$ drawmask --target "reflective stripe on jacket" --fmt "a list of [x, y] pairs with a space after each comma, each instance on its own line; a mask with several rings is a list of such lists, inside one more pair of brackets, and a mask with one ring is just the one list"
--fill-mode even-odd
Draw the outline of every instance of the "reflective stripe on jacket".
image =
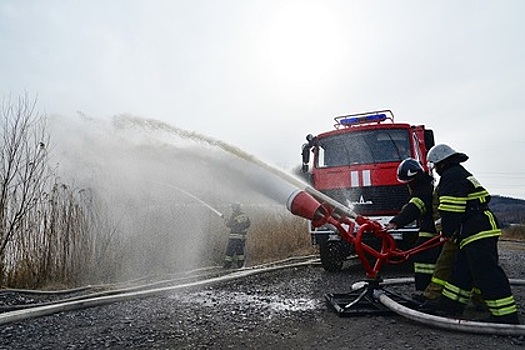
[[236, 239], [245, 240], [246, 238], [246, 233], [230, 233], [229, 235], [229, 239]]
[[449, 236], [456, 235], [460, 240], [460, 248], [467, 244], [479, 239], [497, 236], [501, 235], [501, 230], [495, 217], [488, 207], [490, 200], [490, 195], [472, 175], [464, 167], [459, 164], [454, 164], [444, 170], [441, 176], [439, 186], [439, 210], [442, 221], [443, 232], [445, 236]]

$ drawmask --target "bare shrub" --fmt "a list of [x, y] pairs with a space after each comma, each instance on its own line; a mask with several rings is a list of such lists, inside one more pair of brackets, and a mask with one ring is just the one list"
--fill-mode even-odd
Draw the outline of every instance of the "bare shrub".
[[[122, 251], [118, 249], [115, 225], [104, 215], [105, 211], [103, 205], [94, 192], [61, 182], [55, 172], [49, 165], [50, 138], [46, 131], [46, 118], [35, 112], [35, 104], [25, 95], [14, 101], [10, 98], [3, 99], [1, 109], [1, 135], [3, 142], [0, 149], [0, 286], [23, 287], [31, 288], [53, 285], [77, 285], [88, 281], [111, 280], [119, 270]], [[115, 267], [108, 270], [107, 266]]]
[[[45, 129], [45, 119], [35, 112], [35, 102], [30, 102], [26, 95], [14, 101], [9, 98], [4, 100], [1, 107], [1, 135], [3, 143], [0, 148], [0, 285], [5, 284], [6, 264], [13, 263], [13, 257], [5, 255], [7, 251], [16, 252], [15, 246], [10, 248], [7, 246], [17, 238], [21, 241], [20, 247], [26, 247], [28, 243], [25, 238], [34, 227], [35, 223], [28, 220], [29, 215], [37, 206], [44, 193], [46, 182], [49, 177], [48, 169], [46, 165], [47, 153], [46, 148], [49, 142]], [[22, 261], [27, 262], [30, 258], [26, 252], [19, 252], [23, 257]]]

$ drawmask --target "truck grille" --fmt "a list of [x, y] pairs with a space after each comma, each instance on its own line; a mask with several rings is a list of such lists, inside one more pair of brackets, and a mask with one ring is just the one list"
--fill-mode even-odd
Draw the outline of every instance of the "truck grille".
[[403, 185], [397, 185], [395, 186], [382, 186], [328, 190], [322, 191], [327, 195], [333, 198], [343, 204], [353, 206], [355, 212], [363, 216], [384, 215], [396, 215], [408, 201], [409, 197], [409, 192], [407, 186]]

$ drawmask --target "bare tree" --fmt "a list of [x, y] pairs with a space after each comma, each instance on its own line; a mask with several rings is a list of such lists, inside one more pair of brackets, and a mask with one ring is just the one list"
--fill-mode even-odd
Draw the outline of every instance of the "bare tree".
[[45, 117], [35, 112], [36, 101], [31, 101], [26, 94], [15, 100], [10, 97], [4, 99], [0, 107], [0, 137], [2, 141], [0, 148], [0, 284], [2, 286], [5, 272], [6, 247], [23, 228], [29, 226], [23, 222], [30, 211], [37, 206], [45, 190], [47, 177], [49, 176], [46, 164], [47, 153], [46, 148], [49, 143], [49, 137], [46, 133]]

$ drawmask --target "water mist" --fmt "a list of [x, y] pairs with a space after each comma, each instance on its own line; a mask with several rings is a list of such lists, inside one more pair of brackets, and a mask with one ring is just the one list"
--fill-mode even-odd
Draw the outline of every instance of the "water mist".
[[[294, 177], [261, 161], [237, 148], [226, 143], [192, 131], [186, 131], [162, 122], [131, 116], [121, 115], [108, 120], [89, 118], [83, 115], [68, 117], [54, 115], [49, 117], [49, 127], [54, 145], [53, 152], [61, 178], [66, 182], [75, 184], [79, 191], [88, 189], [96, 194], [104, 204], [104, 214], [114, 227], [112, 241], [125, 248], [119, 254], [123, 278], [183, 270], [215, 263], [209, 253], [211, 241], [228, 235], [220, 214], [229, 215], [229, 204], [233, 202], [242, 203], [249, 215], [279, 214], [293, 216], [285, 210], [286, 200], [291, 192], [306, 185]], [[222, 245], [212, 249], [222, 256]]]

